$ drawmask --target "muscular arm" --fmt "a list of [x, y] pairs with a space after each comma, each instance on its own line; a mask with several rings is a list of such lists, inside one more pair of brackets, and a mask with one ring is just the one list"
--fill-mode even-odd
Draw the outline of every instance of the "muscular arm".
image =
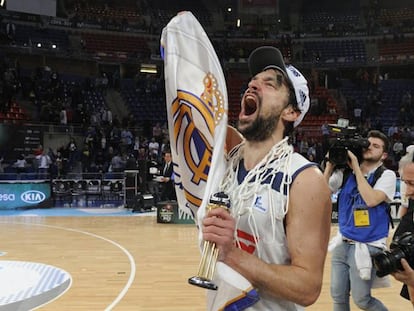
[[374, 207], [381, 203], [382, 202], [387, 200], [386, 194], [383, 191], [374, 189], [368, 182], [364, 176], [359, 168], [356, 170], [354, 170], [358, 186], [358, 190], [366, 203], [368, 207]]
[[368, 182], [361, 170], [360, 166], [356, 157], [352, 152], [348, 151], [348, 155], [350, 159], [350, 165], [355, 175], [357, 183], [358, 190], [368, 207], [374, 207], [382, 202], [387, 200], [386, 194], [382, 191], [374, 189]]
[[[289, 209], [286, 220], [287, 239], [291, 260], [291, 265], [269, 264], [254, 256], [235, 247], [233, 242], [232, 235], [234, 231], [228, 230], [234, 224], [234, 220], [223, 210], [213, 210], [209, 216], [218, 216], [223, 218], [206, 218], [204, 222], [205, 227], [203, 231], [205, 239], [214, 241], [220, 250], [220, 259], [247, 278], [259, 291], [265, 291], [274, 296], [289, 300], [304, 306], [313, 304], [319, 296], [322, 284], [323, 271], [330, 231], [331, 207], [330, 192], [321, 172], [315, 168], [309, 168], [299, 174], [291, 187]], [[209, 227], [212, 222], [220, 226], [220, 235], [232, 233], [226, 237], [213, 234]]]

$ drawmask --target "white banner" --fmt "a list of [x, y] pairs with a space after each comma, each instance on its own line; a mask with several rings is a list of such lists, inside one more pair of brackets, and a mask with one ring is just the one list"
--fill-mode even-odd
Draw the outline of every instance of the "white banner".
[[175, 181], [178, 205], [182, 213], [189, 213], [195, 218], [198, 208], [204, 209], [211, 193], [216, 191], [224, 173], [225, 167], [224, 151], [227, 125], [228, 103], [226, 84], [223, 72], [220, 63], [213, 47], [205, 31], [191, 12], [181, 12], [171, 20], [163, 30], [161, 38], [161, 53], [164, 60], [165, 72], [166, 101], [171, 149], [174, 166]]

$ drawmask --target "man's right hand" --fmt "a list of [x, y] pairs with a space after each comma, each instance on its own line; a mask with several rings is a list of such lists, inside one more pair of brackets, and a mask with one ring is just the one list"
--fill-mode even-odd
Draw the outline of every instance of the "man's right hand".
[[404, 270], [398, 270], [391, 274], [395, 277], [394, 278], [409, 286], [414, 287], [414, 271], [409, 264], [406, 259], [402, 258], [401, 260], [401, 264]]
[[351, 169], [355, 172], [355, 168], [359, 168], [359, 163], [358, 159], [355, 155], [354, 153], [353, 153], [349, 150], [347, 150], [348, 158], [348, 164]]

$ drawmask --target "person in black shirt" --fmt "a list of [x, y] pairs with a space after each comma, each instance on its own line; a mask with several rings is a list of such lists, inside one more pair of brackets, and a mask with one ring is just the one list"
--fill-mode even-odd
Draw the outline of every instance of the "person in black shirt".
[[160, 199], [163, 201], [172, 200], [176, 200], [176, 195], [174, 187], [174, 183], [173, 166], [171, 153], [172, 152], [168, 151], [164, 153], [164, 163], [162, 171], [162, 177], [160, 178], [161, 186], [161, 195]]
[[[402, 215], [401, 220], [394, 234], [393, 239], [394, 239], [406, 232], [414, 232], [413, 210], [414, 206], [414, 150], [409, 150], [400, 160], [399, 165], [399, 169], [401, 176], [401, 182], [403, 182], [405, 190], [401, 189], [402, 198], [405, 196], [408, 200], [408, 206], [401, 215]], [[411, 258], [401, 258], [401, 264], [404, 270], [398, 270], [392, 274], [395, 279], [404, 283], [403, 287], [400, 294], [403, 297], [410, 300], [414, 304], [414, 260], [413, 256], [408, 256]]]
[[156, 203], [161, 200], [160, 199], [160, 193], [159, 188], [160, 184], [156, 181], [156, 177], [158, 177], [160, 172], [160, 164], [157, 160], [157, 156], [155, 154], [151, 154], [149, 159], [146, 164], [146, 169], [147, 175], [146, 173], [147, 183], [147, 190], [153, 195], [155, 203]]

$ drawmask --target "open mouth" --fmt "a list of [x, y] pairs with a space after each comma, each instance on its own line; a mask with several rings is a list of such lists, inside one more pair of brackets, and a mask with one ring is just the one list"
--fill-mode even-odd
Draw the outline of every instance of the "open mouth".
[[255, 113], [257, 109], [257, 103], [255, 97], [247, 95], [244, 101], [244, 114], [247, 116], [251, 115]]

